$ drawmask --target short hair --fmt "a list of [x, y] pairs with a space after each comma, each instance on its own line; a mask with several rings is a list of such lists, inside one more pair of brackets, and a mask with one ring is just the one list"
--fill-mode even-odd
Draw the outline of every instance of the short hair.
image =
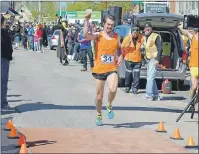
[[116, 19], [114, 15], [110, 14], [106, 15], [103, 17], [103, 23], [106, 23], [107, 19], [109, 19], [115, 22]]

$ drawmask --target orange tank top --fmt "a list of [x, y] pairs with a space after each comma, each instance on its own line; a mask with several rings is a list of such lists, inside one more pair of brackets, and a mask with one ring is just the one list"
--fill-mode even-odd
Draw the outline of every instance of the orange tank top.
[[[143, 36], [139, 35], [137, 40], [136, 43], [136, 47], [133, 42], [134, 41], [131, 41], [131, 42], [128, 47], [127, 47], [123, 49], [124, 53], [124, 57], [125, 57], [124, 59], [128, 61], [135, 62], [141, 62], [141, 50], [140, 50], [142, 43], [141, 44], [142, 37]], [[131, 34], [130, 40], [132, 40], [132, 35]]]
[[118, 34], [114, 33], [113, 32], [113, 36], [111, 40], [108, 40], [104, 37], [102, 31], [101, 33], [100, 31], [99, 36], [96, 42], [95, 60], [94, 64], [93, 73], [101, 74], [114, 71], [117, 71], [116, 56], [117, 50], [119, 45], [118, 42]]
[[192, 67], [199, 67], [199, 59], [198, 55], [199, 57], [198, 44], [198, 33], [196, 33], [193, 37], [191, 45], [191, 49], [190, 62], [189, 66]]

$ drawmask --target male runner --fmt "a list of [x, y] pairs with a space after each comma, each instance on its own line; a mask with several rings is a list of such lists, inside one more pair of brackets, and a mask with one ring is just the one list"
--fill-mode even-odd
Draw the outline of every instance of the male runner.
[[91, 16], [91, 13], [88, 13], [85, 18], [84, 33], [85, 38], [91, 40], [96, 40], [95, 58], [95, 62], [93, 70], [93, 75], [96, 80], [96, 108], [97, 112], [96, 125], [102, 125], [102, 114], [101, 112], [103, 95], [104, 91], [105, 81], [107, 81], [109, 90], [108, 95], [108, 103], [107, 108], [108, 114], [108, 118], [111, 119], [114, 117], [114, 113], [112, 109], [112, 103], [116, 95], [116, 93], [118, 85], [118, 80], [117, 69], [118, 65], [120, 65], [122, 61], [122, 55], [120, 52], [120, 56], [116, 60], [117, 52], [118, 51], [120, 51], [120, 40], [119, 36], [115, 33], [113, 31], [115, 21], [115, 17], [112, 15], [107, 15], [104, 19], [103, 24], [104, 22], [104, 27], [103, 31], [102, 31], [97, 34], [92, 33], [88, 33], [89, 29], [89, 20]]

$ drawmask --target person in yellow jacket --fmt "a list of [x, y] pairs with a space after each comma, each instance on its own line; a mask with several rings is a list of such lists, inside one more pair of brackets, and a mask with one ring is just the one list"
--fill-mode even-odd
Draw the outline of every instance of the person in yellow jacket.
[[191, 78], [191, 85], [190, 94], [191, 98], [193, 98], [195, 94], [197, 89], [198, 89], [199, 77], [199, 59], [198, 55], [199, 57], [198, 44], [198, 30], [195, 30], [194, 33], [190, 33], [189, 31], [183, 29], [182, 26], [183, 26], [182, 23], [180, 27], [179, 25], [179, 28], [182, 34], [186, 36], [191, 40], [190, 53], [190, 59], [189, 63]]
[[152, 26], [151, 23], [146, 23], [145, 25], [143, 41], [143, 45], [142, 50], [144, 50], [146, 62], [147, 64], [147, 77], [146, 92], [146, 96], [143, 98], [151, 101], [155, 101], [160, 100], [160, 98], [156, 82], [155, 78], [156, 76], [157, 68], [161, 59], [162, 49], [162, 44], [161, 36], [158, 34], [153, 32]]
[[140, 73], [141, 63], [141, 50], [142, 40], [142, 36], [139, 32], [139, 28], [138, 27], [134, 27], [132, 33], [132, 34], [126, 36], [123, 41], [121, 47], [123, 51], [123, 57], [125, 61], [126, 70], [125, 75], [125, 92], [128, 94], [132, 87], [132, 90], [133, 94], [137, 94], [139, 86]]

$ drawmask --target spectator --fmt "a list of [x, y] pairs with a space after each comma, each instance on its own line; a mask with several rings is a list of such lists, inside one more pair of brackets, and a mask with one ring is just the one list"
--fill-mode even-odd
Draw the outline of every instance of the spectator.
[[10, 109], [9, 108], [7, 98], [7, 90], [9, 74], [9, 66], [10, 62], [12, 59], [12, 55], [13, 51], [11, 38], [9, 34], [7, 29], [6, 29], [4, 24], [5, 18], [2, 14], [1, 16], [1, 111]]
[[38, 51], [39, 53], [39, 37], [37, 33], [38, 29], [36, 28], [34, 36], [34, 51]]
[[37, 36], [38, 34], [38, 40], [39, 52], [43, 52], [42, 53], [44, 52], [43, 47], [43, 31], [42, 26], [40, 23], [38, 26]]
[[90, 64], [91, 70], [94, 66], [93, 54], [92, 51], [91, 40], [89, 40], [85, 39], [83, 35], [83, 31], [81, 31], [79, 37], [78, 36], [78, 40], [80, 43], [80, 48], [83, 60], [83, 69], [80, 70], [83, 71], [87, 71], [87, 53], [88, 55], [90, 60]]
[[48, 46], [47, 33], [47, 28], [46, 23], [44, 23], [43, 32], [43, 46], [47, 47]]
[[17, 49], [19, 49], [20, 39], [20, 33], [21, 29], [20, 31], [20, 25], [19, 21], [17, 21], [15, 27], [13, 31], [14, 31], [15, 45], [15, 49], [19, 50]]
[[29, 50], [35, 51], [34, 50], [34, 35], [33, 37], [34, 33], [34, 30], [31, 23], [30, 22], [28, 29], [29, 43]]

